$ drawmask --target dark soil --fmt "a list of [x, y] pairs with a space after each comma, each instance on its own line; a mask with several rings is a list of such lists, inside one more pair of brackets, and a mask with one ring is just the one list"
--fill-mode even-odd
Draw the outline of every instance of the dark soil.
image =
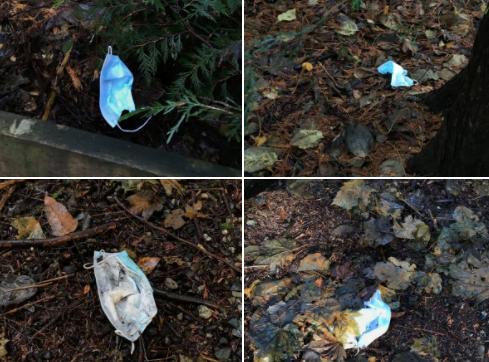
[[[363, 220], [358, 216], [349, 217], [345, 209], [330, 205], [344, 181], [328, 181], [312, 183], [309, 189], [310, 199], [291, 194], [285, 187], [285, 181], [280, 181], [266, 191], [245, 202], [245, 245], [259, 245], [266, 238], [271, 239], [278, 236], [295, 239], [299, 250], [293, 263], [285, 266], [275, 277], [280, 278], [291, 274], [298, 265], [300, 260], [308, 254], [319, 252], [331, 262], [331, 268], [349, 262], [355, 278], [362, 278], [368, 287], [375, 282], [365, 278], [364, 269], [393, 256], [400, 260], [408, 260], [418, 266], [416, 270], [428, 272], [424, 267], [426, 250], [417, 251], [408, 247], [398, 238], [389, 245], [377, 247], [361, 246], [359, 242]], [[487, 353], [489, 326], [487, 318], [488, 301], [478, 303], [474, 300], [452, 295], [452, 286], [447, 275], [440, 274], [443, 281], [441, 294], [420, 293], [412, 286], [396, 295], [401, 306], [393, 315], [388, 332], [372, 343], [368, 348], [362, 349], [356, 357], [357, 350], [346, 350], [351, 361], [361, 361], [366, 357], [376, 357], [375, 361], [391, 361], [396, 354], [409, 351], [414, 339], [426, 336], [436, 338], [440, 354], [439, 361], [487, 361], [489, 357]], [[424, 207], [419, 214], [405, 205], [403, 216], [411, 214], [428, 224], [433, 236], [450, 217], [456, 206], [466, 206], [476, 213], [487, 226], [489, 219], [489, 201], [487, 197], [477, 198], [469, 181], [460, 181], [461, 191], [457, 197], [447, 192], [445, 181], [433, 180], [390, 181], [376, 180], [365, 180], [366, 184], [377, 184], [377, 188], [383, 190], [388, 186], [394, 186], [403, 196], [419, 189], [425, 194]], [[245, 268], [245, 289], [255, 281], [270, 278], [268, 268], [255, 267], [247, 261]], [[358, 230], [352, 234], [336, 237], [331, 235], [332, 230], [341, 225], [349, 225]], [[249, 320], [257, 308], [252, 305], [250, 299], [245, 296], [245, 332], [249, 325]], [[245, 338], [245, 359], [253, 362], [253, 353], [249, 338]], [[486, 347], [486, 355], [478, 355], [478, 349], [481, 345]], [[290, 358], [295, 361], [301, 360], [301, 352]], [[246, 225], [251, 220], [257, 221], [255, 226]]]
[[[123, 132], [116, 127], [112, 128], [102, 117], [99, 107], [99, 75], [105, 55], [100, 52], [106, 48], [106, 41], [94, 35], [94, 30], [84, 26], [75, 18], [73, 8], [78, 4], [90, 5], [90, 1], [70, 1], [68, 5], [63, 5], [57, 10], [52, 9], [53, 1], [16, 0], [0, 4], [0, 51], [0, 110], [28, 116], [37, 119], [41, 119], [51, 92], [52, 84], [56, 77], [56, 69], [64, 59], [63, 45], [70, 39], [76, 40], [67, 66], [74, 71], [81, 84], [81, 89], [75, 88], [73, 81], [66, 69], [58, 78], [56, 89], [57, 95], [47, 122], [59, 124], [128, 141], [133, 143], [241, 169], [241, 143], [228, 139], [219, 128], [224, 124], [219, 119], [214, 122], [207, 122], [192, 120], [182, 125], [169, 144], [167, 142], [167, 133], [176, 123], [175, 117], [160, 114], [152, 118], [144, 128], [134, 133]], [[169, 72], [158, 73], [148, 87], [138, 69], [138, 64], [129, 61], [125, 63], [134, 75], [133, 96], [137, 108], [156, 102], [165, 103], [165, 86], [168, 82]], [[130, 130], [138, 128], [147, 119], [137, 116], [121, 122], [121, 127]]]
[[[52, 237], [45, 213], [43, 200], [46, 193], [67, 207], [74, 217], [83, 212], [92, 216], [89, 228], [115, 221], [116, 228], [90, 238], [65, 243], [56, 247], [0, 248], [0, 274], [28, 275], [38, 283], [51, 278], [74, 275], [38, 289], [35, 296], [19, 304], [0, 307], [0, 334], [10, 341], [6, 346], [8, 354], [0, 360], [9, 362], [72, 361], [216, 361], [215, 353], [224, 348], [231, 349], [229, 361], [241, 361], [241, 336], [236, 336], [241, 318], [241, 299], [235, 297], [241, 293], [241, 278], [227, 265], [168, 235], [149, 226], [128, 213], [115, 202], [114, 195], [126, 206], [130, 206], [125, 199], [136, 191], [128, 191], [125, 195], [119, 183], [106, 180], [38, 180], [19, 183], [0, 213], [0, 240], [15, 240], [18, 231], [10, 225], [17, 217], [34, 216], [40, 223], [46, 237]], [[134, 354], [130, 354], [130, 342], [114, 334], [113, 327], [101, 309], [93, 270], [85, 270], [83, 264], [92, 263], [94, 251], [118, 252], [124, 248], [131, 249], [136, 253], [136, 262], [143, 257], [160, 257], [160, 262], [148, 276], [153, 288], [187, 297], [205, 298], [218, 304], [209, 320], [198, 315], [199, 304], [155, 296], [158, 312], [136, 344]], [[241, 252], [241, 182], [237, 180], [180, 181], [185, 190], [183, 195], [174, 190], [167, 196], [161, 184], [143, 184], [143, 188], [150, 190], [163, 199], [163, 209], [154, 213], [148, 221], [162, 228], [165, 215], [173, 210], [202, 201], [202, 211], [208, 217], [191, 220], [185, 218], [185, 225], [177, 230], [169, 229], [173, 234], [194, 244], [202, 244], [207, 251], [240, 268], [238, 256]], [[177, 290], [169, 290], [165, 283], [166, 278], [171, 278], [179, 284]], [[30, 308], [21, 308], [26, 304], [38, 301], [44, 298], [51, 298], [35, 304]], [[228, 230], [227, 239], [223, 241], [224, 230]], [[7, 194], [5, 189], [0, 192], [0, 198]]]

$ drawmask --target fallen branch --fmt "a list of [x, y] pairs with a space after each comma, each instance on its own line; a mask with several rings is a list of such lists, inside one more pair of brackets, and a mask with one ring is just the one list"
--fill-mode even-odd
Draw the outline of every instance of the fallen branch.
[[97, 226], [93, 228], [85, 230], [75, 232], [62, 236], [44, 239], [11, 240], [0, 241], [0, 248], [17, 247], [41, 246], [46, 247], [51, 247], [60, 245], [60, 244], [79, 239], [87, 238], [87, 237], [99, 234], [108, 230], [116, 229], [116, 222], [112, 222], [103, 225]]
[[210, 300], [205, 299], [196, 297], [182, 295], [170, 292], [162, 291], [164, 290], [153, 289], [154, 295], [158, 296], [179, 301], [205, 305], [212, 308], [217, 309], [219, 308], [219, 305], [214, 302]]
[[18, 183], [23, 182], [26, 180], [24, 179], [13, 179], [15, 180], [10, 180], [2, 182], [0, 182], [0, 190], [1, 190], [8, 187]]
[[161, 227], [157, 226], [150, 222], [138, 216], [133, 213], [114, 195], [113, 198], [124, 210], [135, 218], [145, 223], [149, 226], [164, 233], [165, 234], [170, 236], [181, 242], [186, 244], [207, 255], [208, 256], [223, 262], [231, 268], [236, 272], [240, 274], [241, 270], [233, 265], [233, 264], [224, 258], [223, 258], [211, 253], [197, 245], [191, 242], [181, 238]]
[[14, 183], [8, 190], [6, 194], [4, 194], [2, 198], [0, 200], [0, 211], [2, 210], [5, 204], [11, 196], [15, 190], [16, 189], [16, 185]]

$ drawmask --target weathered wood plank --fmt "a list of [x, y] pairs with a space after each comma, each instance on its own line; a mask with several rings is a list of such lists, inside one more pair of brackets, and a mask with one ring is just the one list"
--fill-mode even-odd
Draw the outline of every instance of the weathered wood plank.
[[151, 176], [168, 177], [241, 177], [241, 171], [163, 151], [134, 144], [121, 140], [43, 121], [37, 120], [14, 114], [0, 111], [0, 176], [5, 177], [147, 177]]

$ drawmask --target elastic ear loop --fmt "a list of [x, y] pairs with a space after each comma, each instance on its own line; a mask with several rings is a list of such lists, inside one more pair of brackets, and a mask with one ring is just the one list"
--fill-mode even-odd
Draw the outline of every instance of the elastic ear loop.
[[[87, 263], [83, 265], [84, 269], [92, 269], [101, 264], [105, 262], [110, 258], [112, 257], [116, 257], [117, 256], [115, 252], [114, 254], [113, 254], [102, 260], [101, 261], [91, 265], [92, 266], [87, 266], [91, 264], [89, 263]], [[105, 251], [103, 250], [100, 251], [103, 257], [105, 255]]]
[[149, 121], [152, 117], [151, 115], [145, 122], [145, 123], [138, 128], [134, 130], [127, 130], [120, 127], [119, 123], [117, 123], [117, 127], [122, 131], [124, 132], [133, 133], [138, 131], [142, 129]]

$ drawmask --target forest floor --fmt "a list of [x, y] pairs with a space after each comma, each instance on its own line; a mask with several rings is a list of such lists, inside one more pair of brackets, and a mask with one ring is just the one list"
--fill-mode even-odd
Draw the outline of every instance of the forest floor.
[[[489, 222], [489, 186], [487, 182], [466, 180], [460, 181], [417, 180], [405, 181], [356, 180], [353, 184], [341, 181], [318, 181], [297, 180], [280, 182], [245, 202], [245, 361], [268, 359], [269, 362], [280, 362], [282, 355], [293, 361], [321, 362], [346, 359], [352, 362], [404, 362], [429, 361], [472, 362], [489, 360], [489, 322], [488, 318], [489, 292], [489, 239], [486, 227]], [[378, 287], [393, 312], [388, 331], [365, 348], [342, 350], [345, 331], [355, 331], [355, 325], [348, 315], [362, 307]]]
[[[479, 23], [486, 7], [485, 1], [439, 0], [422, 1], [400, 0], [376, 0], [372, 1], [350, 0], [310, 0], [301, 2], [287, 1], [257, 0], [245, 2], [245, 36], [246, 70], [245, 94], [248, 106], [248, 127], [245, 138], [245, 171], [257, 176], [289, 177], [294, 176], [406, 176], [405, 167], [407, 160], [422, 149], [435, 135], [442, 122], [440, 116], [435, 115], [421, 102], [427, 93], [442, 86], [459, 72], [468, 62]], [[377, 67], [390, 60], [400, 65], [420, 84], [409, 87], [390, 87], [390, 75], [383, 76], [377, 71]]]
[[[21, 182], [6, 188], [1, 182], [0, 200], [0, 290], [4, 291], [0, 297], [0, 360], [9, 362], [72, 361], [165, 361], [184, 362], [193, 361], [210, 362], [241, 361], [241, 208], [241, 182], [237, 180], [214, 181], [138, 180], [37, 180]], [[86, 270], [83, 265], [93, 263], [94, 251], [118, 252], [125, 250], [146, 274], [155, 291], [157, 313], [135, 345], [132, 356], [130, 342], [114, 333], [114, 328], [101, 309], [93, 270]], [[48, 209], [55, 206], [63, 227], [70, 224], [72, 228], [63, 231], [87, 232], [112, 222], [116, 226], [101, 233], [51, 246], [38, 245], [26, 247], [1, 245], [5, 240], [49, 238], [60, 231]], [[9, 287], [7, 275], [17, 278], [22, 275], [42, 285], [29, 299], [6, 305], [5, 299], [20, 298], [25, 289], [4, 294]]]
[[[93, 25], [97, 19], [78, 19], [77, 13], [94, 5], [89, 1], [81, 0], [68, 2], [57, 9], [52, 8], [54, 1], [50, 0], [40, 3], [35, 0], [4, 1], [0, 5], [0, 110], [16, 113], [40, 120], [47, 106], [51, 91], [55, 89], [57, 94], [47, 121], [128, 141], [133, 143], [241, 169], [241, 143], [225, 136], [219, 126], [219, 122], [212, 123], [200, 121], [184, 122], [168, 144], [167, 133], [177, 123], [170, 116], [159, 114], [152, 118], [144, 128], [134, 133], [123, 132], [116, 127], [112, 128], [103, 118], [99, 108], [99, 77], [107, 46], [107, 40], [101, 39]], [[132, 92], [136, 108], [158, 102], [165, 103], [165, 84], [169, 83], [165, 76], [156, 75], [150, 86], [146, 84], [137, 64], [130, 61], [125, 63], [134, 75]], [[133, 117], [121, 122], [122, 128], [131, 130], [143, 125], [145, 118]], [[57, 68], [63, 62], [67, 45], [75, 42], [64, 72], [56, 77]]]

